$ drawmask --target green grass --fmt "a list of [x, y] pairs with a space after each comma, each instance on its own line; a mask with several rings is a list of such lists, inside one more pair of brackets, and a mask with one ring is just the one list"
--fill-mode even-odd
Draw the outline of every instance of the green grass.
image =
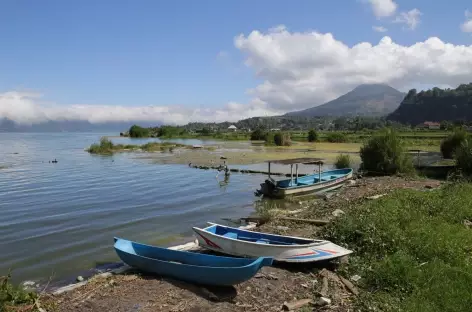
[[0, 276], [0, 312], [13, 311], [34, 311], [33, 309], [23, 310], [19, 308], [15, 309], [12, 307], [17, 307], [29, 305], [32, 305], [37, 297], [37, 293], [29, 292], [25, 291], [19, 287], [14, 286], [10, 281], [10, 274], [7, 276]]
[[456, 184], [446, 186], [439, 190], [428, 192], [408, 190], [399, 190], [388, 196], [353, 207], [349, 212], [327, 228], [326, 238], [338, 244], [346, 245], [355, 252], [345, 270], [347, 275], [357, 274], [362, 277], [360, 286], [365, 290], [357, 301], [358, 309], [362, 311], [404, 311], [418, 312], [423, 311], [440, 312], [452, 312], [469, 311], [472, 304], [472, 230], [463, 225], [464, 220], [472, 220], [472, 184]]

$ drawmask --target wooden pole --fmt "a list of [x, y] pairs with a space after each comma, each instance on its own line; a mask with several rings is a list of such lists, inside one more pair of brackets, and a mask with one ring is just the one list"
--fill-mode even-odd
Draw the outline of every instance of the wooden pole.
[[318, 163], [319, 169], [319, 181], [317, 182], [321, 182], [321, 163]]
[[293, 164], [291, 164], [291, 178], [290, 185], [292, 185], [293, 179]]
[[268, 178], [270, 179], [271, 178], [270, 173], [271, 175], [271, 164], [269, 161], [268, 166]]
[[298, 183], [298, 164], [296, 164], [296, 180], [295, 181], [297, 185]]

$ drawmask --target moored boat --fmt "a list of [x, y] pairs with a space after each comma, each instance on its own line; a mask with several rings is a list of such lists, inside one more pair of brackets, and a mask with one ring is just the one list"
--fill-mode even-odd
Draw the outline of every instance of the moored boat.
[[191, 252], [174, 250], [142, 244], [119, 238], [115, 238], [114, 248], [121, 260], [128, 265], [145, 272], [158, 274], [197, 284], [226, 286], [238, 284], [250, 279], [264, 266], [271, 266], [273, 258], [268, 257], [261, 257], [254, 259], [237, 258], [217, 256]]
[[348, 255], [351, 251], [326, 240], [315, 240], [297, 237], [278, 235], [249, 231], [213, 223], [209, 223], [210, 225], [202, 229], [195, 227], [192, 228], [196, 232], [199, 246], [215, 251], [231, 255], [245, 257], [272, 257], [275, 261], [286, 262], [310, 262], [333, 259]]
[[[261, 189], [256, 191], [257, 196], [263, 195], [268, 197], [279, 198], [284, 198], [291, 195], [318, 194], [337, 189], [343, 186], [345, 182], [352, 178], [353, 169], [349, 168], [339, 169], [322, 172], [320, 167], [323, 163], [322, 159], [316, 158], [298, 158], [296, 159], [292, 159], [268, 161], [268, 178], [265, 182], [261, 184]], [[291, 174], [290, 178], [276, 181], [270, 175], [270, 167], [271, 163], [289, 165], [291, 166]], [[299, 176], [298, 171], [298, 164], [311, 165], [318, 165], [319, 167], [318, 173], [303, 176]], [[294, 164], [296, 169], [295, 178], [293, 174], [293, 170]]]

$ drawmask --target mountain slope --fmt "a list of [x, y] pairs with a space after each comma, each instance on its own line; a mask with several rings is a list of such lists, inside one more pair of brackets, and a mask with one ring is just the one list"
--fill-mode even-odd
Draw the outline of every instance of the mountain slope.
[[322, 105], [300, 111], [292, 112], [285, 114], [288, 116], [338, 116], [380, 116], [387, 115], [397, 109], [403, 99], [405, 94], [387, 85], [381, 84], [365, 84], [357, 87], [351, 91], [333, 100]]
[[386, 119], [403, 123], [416, 125], [425, 121], [432, 121], [439, 122], [444, 120], [451, 121], [472, 121], [472, 83], [461, 85], [455, 89], [445, 89], [435, 88], [417, 93], [415, 89], [410, 90], [396, 111], [390, 114]]

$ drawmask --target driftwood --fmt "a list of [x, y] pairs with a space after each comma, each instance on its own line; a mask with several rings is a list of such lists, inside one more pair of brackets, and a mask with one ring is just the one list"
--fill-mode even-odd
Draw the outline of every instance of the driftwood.
[[283, 305], [283, 309], [286, 311], [291, 311], [297, 309], [306, 305], [311, 304], [313, 303], [312, 299], [300, 299], [302, 300], [297, 300], [289, 302], [285, 302]]
[[328, 295], [328, 280], [327, 276], [323, 276], [322, 283], [322, 287], [320, 293], [321, 296], [323, 297], [327, 297]]
[[307, 223], [317, 225], [325, 225], [329, 223], [329, 221], [325, 220], [306, 219], [295, 218], [287, 217], [279, 217], [278, 219], [280, 220], [298, 222]]
[[341, 281], [346, 287], [350, 292], [357, 296], [359, 293], [358, 289], [348, 280], [343, 277], [339, 275], [338, 276]]

